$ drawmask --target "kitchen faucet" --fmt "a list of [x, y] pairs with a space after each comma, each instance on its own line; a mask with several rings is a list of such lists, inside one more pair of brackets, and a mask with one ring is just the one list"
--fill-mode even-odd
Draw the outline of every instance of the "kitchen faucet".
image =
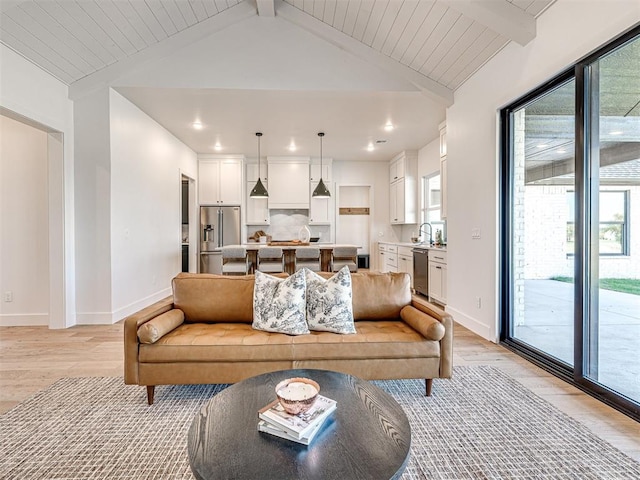
[[429, 245], [431, 245], [433, 244], [432, 235], [432, 227], [430, 223], [424, 223], [420, 225], [418, 235], [419, 235], [422, 233], [427, 233], [426, 231], [422, 230], [422, 227], [426, 225], [427, 226], [429, 227]]

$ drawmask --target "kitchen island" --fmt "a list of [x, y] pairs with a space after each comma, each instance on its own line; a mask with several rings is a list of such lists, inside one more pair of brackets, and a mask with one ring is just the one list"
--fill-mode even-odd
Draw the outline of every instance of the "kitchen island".
[[242, 247], [246, 248], [249, 260], [251, 262], [250, 273], [254, 273], [257, 262], [257, 253], [260, 248], [269, 247], [278, 247], [283, 249], [285, 264], [285, 271], [290, 274], [294, 273], [295, 269], [295, 265], [296, 251], [300, 249], [311, 248], [319, 248], [321, 255], [321, 271], [331, 271], [331, 259], [334, 248], [339, 247], [353, 247], [357, 249], [361, 248], [360, 246], [348, 244], [339, 244], [313, 243], [294, 245], [273, 245], [255, 242], [251, 242], [240, 245], [231, 245], [231, 247]]

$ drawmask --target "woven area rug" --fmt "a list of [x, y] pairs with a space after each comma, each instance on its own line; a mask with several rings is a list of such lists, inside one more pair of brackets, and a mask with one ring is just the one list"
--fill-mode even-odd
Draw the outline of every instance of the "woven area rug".
[[[555, 408], [495, 367], [456, 367], [452, 381], [434, 381], [433, 397], [423, 397], [424, 382], [417, 380], [378, 381], [374, 383], [388, 392], [401, 404], [411, 422], [412, 434], [411, 458], [402, 479], [640, 479], [640, 464], [591, 433], [588, 429]], [[146, 405], [145, 388], [124, 385], [121, 378], [64, 378], [14, 408], [0, 417], [0, 479], [192, 479], [186, 451], [187, 431], [193, 417], [201, 405], [225, 386], [166, 386], [156, 388], [156, 402], [151, 408]]]

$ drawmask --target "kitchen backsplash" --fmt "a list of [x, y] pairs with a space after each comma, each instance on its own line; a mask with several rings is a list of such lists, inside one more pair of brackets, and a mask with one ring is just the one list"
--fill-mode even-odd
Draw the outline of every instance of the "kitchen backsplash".
[[270, 211], [270, 225], [266, 226], [249, 226], [247, 232], [249, 238], [258, 230], [264, 231], [271, 236], [273, 240], [293, 240], [298, 239], [299, 231], [302, 226], [308, 225], [312, 237], [320, 237], [319, 242], [331, 242], [330, 226], [326, 225], [321, 226], [313, 225], [309, 225], [308, 210], [304, 209], [295, 210], [293, 209], [279, 210], [275, 209]]

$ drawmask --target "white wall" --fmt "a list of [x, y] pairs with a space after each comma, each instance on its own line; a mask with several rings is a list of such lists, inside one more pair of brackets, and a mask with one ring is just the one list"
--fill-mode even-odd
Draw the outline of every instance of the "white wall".
[[[47, 133], [7, 117], [0, 115], [0, 289], [2, 296], [0, 303], [0, 325], [49, 325], [49, 318], [48, 188], [47, 183]], [[10, 291], [14, 301], [4, 302], [4, 293]]]
[[112, 320], [117, 321], [145, 306], [171, 293], [171, 279], [181, 271], [181, 173], [195, 179], [197, 175], [197, 157], [195, 153], [134, 105], [115, 91], [110, 92], [111, 196], [111, 264]]
[[110, 232], [111, 214], [110, 196], [111, 184], [111, 170], [109, 130], [109, 97], [108, 90], [104, 89], [74, 102], [75, 132], [75, 173], [76, 187], [75, 191], [76, 231], [77, 324], [98, 324], [111, 323], [111, 236]]
[[48, 238], [50, 251], [49, 260], [50, 279], [49, 286], [50, 290], [49, 321], [51, 328], [61, 328], [75, 324], [75, 275], [74, 252], [74, 163], [73, 147], [74, 139], [72, 102], [68, 98], [68, 90], [67, 86], [0, 43], [0, 106], [41, 124], [47, 130], [60, 132], [63, 153], [56, 151], [59, 147], [50, 135], [49, 142], [48, 175], [49, 194], [48, 205], [49, 225]]
[[208, 88], [337, 91], [343, 90], [382, 91], [416, 91], [416, 87], [354, 56], [280, 17], [269, 18], [254, 16], [220, 31], [157, 61], [146, 63], [113, 83], [118, 86], [178, 87], [183, 88]]
[[[640, 19], [640, 1], [604, 1], [558, 0], [550, 9], [538, 18], [536, 38], [525, 47], [510, 43], [461, 87], [456, 91], [454, 105], [447, 110], [448, 186], [448, 309], [456, 320], [487, 339], [496, 340], [499, 334], [497, 312], [498, 292], [497, 277], [498, 251], [498, 176], [497, 113], [499, 109], [542, 83], [631, 26]], [[481, 240], [471, 240], [471, 228], [481, 229]], [[479, 295], [482, 299], [482, 307], [477, 309], [475, 299]]]
[[[427, 144], [418, 151], [418, 178], [420, 179], [423, 177], [431, 175], [435, 173], [439, 173], [440, 169], [439, 138], [438, 137]], [[419, 208], [423, 208], [422, 202]]]

